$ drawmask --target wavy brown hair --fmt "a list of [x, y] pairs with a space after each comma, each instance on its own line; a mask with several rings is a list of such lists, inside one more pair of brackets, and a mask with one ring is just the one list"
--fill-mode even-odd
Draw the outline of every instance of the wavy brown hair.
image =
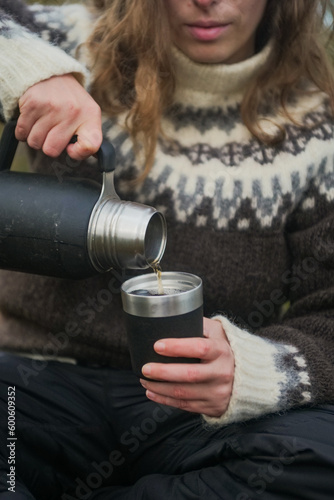
[[[135, 151], [144, 150], [144, 169], [141, 178], [145, 177], [153, 163], [158, 138], [163, 132], [161, 128], [161, 117], [171, 103], [175, 84], [175, 78], [170, 54], [171, 40], [164, 0], [89, 0], [98, 16], [94, 30], [87, 44], [91, 56], [93, 77], [92, 94], [103, 110], [111, 116], [126, 112], [126, 126], [133, 140]], [[279, 126], [271, 136], [260, 127], [261, 112], [268, 103], [276, 110], [280, 109], [289, 118], [287, 107], [290, 98], [296, 92], [307, 92], [304, 82], [309, 81], [329, 96], [331, 106], [334, 111], [334, 79], [331, 61], [328, 57], [324, 41], [328, 41], [331, 28], [325, 28], [324, 20], [326, 12], [333, 10], [330, 0], [267, 0], [266, 10], [257, 32], [256, 47], [257, 52], [270, 40], [272, 45], [270, 55], [264, 67], [247, 89], [241, 107], [242, 119], [252, 134], [266, 144], [273, 145], [284, 140], [285, 130]]]

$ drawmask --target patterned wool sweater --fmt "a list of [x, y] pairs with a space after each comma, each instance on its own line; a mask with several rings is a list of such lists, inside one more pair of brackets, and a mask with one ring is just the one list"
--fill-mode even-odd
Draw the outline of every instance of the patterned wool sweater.
[[[278, 147], [266, 147], [252, 136], [242, 122], [239, 109], [243, 93], [266, 59], [269, 48], [243, 62], [232, 65], [197, 65], [175, 49], [172, 55], [176, 66], [177, 84], [173, 104], [163, 118], [163, 129], [171, 140], [161, 139], [158, 145], [155, 164], [146, 180], [134, 189], [127, 181], [140, 168], [133, 154], [131, 141], [122, 126], [123, 118], [103, 120], [104, 135], [114, 144], [117, 154], [117, 189], [121, 197], [152, 205], [164, 212], [168, 225], [168, 244], [162, 263], [163, 270], [178, 270], [195, 273], [203, 278], [205, 315], [214, 317], [222, 322], [235, 356], [235, 377], [232, 397], [227, 412], [219, 419], [208, 418], [208, 422], [223, 424], [303, 405], [334, 401], [333, 367], [334, 351], [334, 226], [333, 123], [325, 97], [318, 93], [294, 100], [289, 107], [295, 118], [304, 123], [304, 127], [278, 119], [287, 129], [286, 139]], [[0, 275], [0, 348], [16, 352], [71, 358], [77, 362], [118, 367], [130, 367], [118, 288], [130, 273], [116, 270], [84, 281], [73, 281], [2, 271]], [[0, 0], [1, 25], [0, 38], [0, 87], [1, 111], [5, 120], [15, 113], [19, 97], [34, 83], [56, 74], [73, 73], [83, 82], [88, 74], [83, 64], [73, 59], [75, 47], [86, 38], [93, 25], [89, 13], [83, 5], [48, 8], [35, 5], [27, 10], [18, 0], [8, 2]], [[35, 169], [63, 175], [96, 177], [96, 166], [92, 160], [75, 166], [64, 159], [46, 161], [33, 163]], [[31, 372], [22, 374], [28, 383], [30, 378], [37, 375], [42, 363], [32, 359]]]

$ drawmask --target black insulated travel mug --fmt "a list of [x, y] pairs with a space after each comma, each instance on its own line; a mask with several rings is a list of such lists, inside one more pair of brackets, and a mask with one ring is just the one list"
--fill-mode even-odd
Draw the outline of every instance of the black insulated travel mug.
[[162, 286], [164, 294], [162, 294], [155, 274], [146, 274], [132, 278], [123, 283], [121, 291], [124, 314], [133, 371], [140, 377], [144, 378], [141, 370], [143, 365], [149, 362], [172, 363], [194, 363], [199, 361], [198, 359], [183, 357], [169, 357], [158, 354], [154, 351], [153, 345], [158, 339], [166, 338], [203, 337], [203, 302], [202, 281], [199, 277], [192, 274], [179, 272], [166, 272], [161, 274]]

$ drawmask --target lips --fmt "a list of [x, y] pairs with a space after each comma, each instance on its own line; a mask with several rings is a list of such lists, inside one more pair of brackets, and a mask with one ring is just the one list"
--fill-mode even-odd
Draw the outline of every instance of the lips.
[[212, 41], [216, 39], [228, 28], [229, 24], [224, 24], [213, 21], [198, 21], [191, 24], [186, 25], [188, 30], [193, 37], [198, 40], [203, 41]]

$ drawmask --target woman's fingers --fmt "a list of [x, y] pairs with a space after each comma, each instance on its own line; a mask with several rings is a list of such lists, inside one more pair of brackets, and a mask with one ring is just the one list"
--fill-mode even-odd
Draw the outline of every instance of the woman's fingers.
[[141, 379], [141, 383], [146, 390], [147, 397], [155, 402], [215, 417], [222, 415], [227, 409], [231, 396], [234, 377], [234, 357], [225, 333], [220, 322], [204, 318], [204, 338], [163, 339], [155, 343], [154, 348], [161, 355], [176, 357], [192, 357], [197, 358], [201, 361], [197, 363], [177, 363], [177, 358], [175, 363], [148, 363], [142, 367], [143, 374], [147, 379]]
[[204, 413], [211, 416], [219, 416], [224, 413], [228, 405], [230, 398], [230, 387], [228, 383], [217, 383], [212, 376], [210, 381], [206, 381], [199, 383], [161, 382], [157, 382], [141, 379], [141, 384], [146, 390], [146, 396], [150, 399], [158, 403], [183, 409], [189, 411], [200, 413]]
[[205, 360], [211, 359], [214, 355], [213, 349], [214, 347], [210, 341], [209, 343], [207, 338], [195, 337], [185, 338], [180, 339], [172, 338], [159, 340], [154, 345], [154, 350], [159, 354], [167, 356], [197, 358]]
[[163, 404], [169, 406], [181, 409], [186, 411], [198, 413], [204, 413], [210, 416], [220, 416], [223, 412], [225, 408], [221, 406], [218, 408], [211, 407], [206, 399], [200, 399], [192, 397], [175, 387], [176, 398], [168, 394], [162, 394], [147, 390], [146, 395], [150, 400], [154, 401], [159, 404]]
[[229, 352], [230, 348], [224, 331], [220, 322], [203, 318], [203, 331], [204, 337], [171, 338], [161, 339], [154, 344], [154, 350], [158, 353], [162, 355], [174, 357], [181, 357], [198, 358], [204, 361], [209, 361], [224, 353], [224, 348]]
[[[98, 105], [72, 75], [63, 75], [54, 77], [38, 83], [29, 88], [19, 101], [20, 113], [16, 129], [16, 136], [18, 140], [25, 141], [34, 149], [42, 149], [49, 157], [58, 157], [66, 148], [69, 155], [76, 160], [82, 160], [96, 153], [100, 146], [102, 141], [101, 111]], [[78, 137], [77, 143], [68, 145], [73, 135]]]
[[193, 384], [202, 382], [208, 380], [213, 376], [212, 369], [209, 364], [195, 363], [149, 363], [143, 366], [142, 371], [143, 375], [146, 377], [156, 381], [160, 381], [184, 383]]

